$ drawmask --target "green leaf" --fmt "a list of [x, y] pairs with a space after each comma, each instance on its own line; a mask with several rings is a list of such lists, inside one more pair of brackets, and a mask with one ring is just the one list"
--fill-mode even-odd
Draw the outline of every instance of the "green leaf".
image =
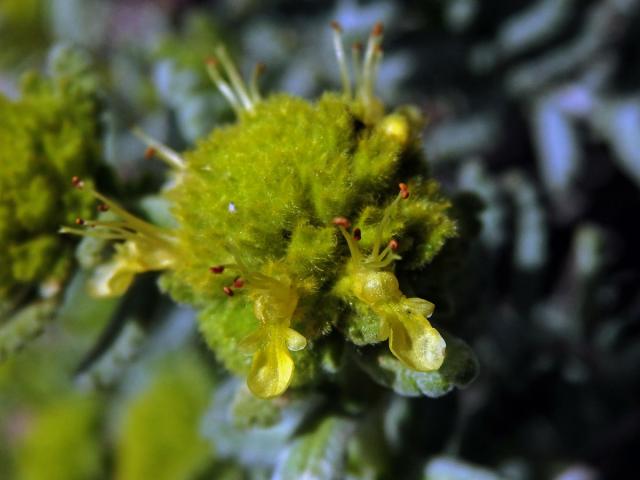
[[424, 396], [435, 398], [445, 395], [456, 387], [462, 388], [468, 385], [476, 376], [478, 368], [478, 362], [475, 355], [469, 346], [462, 340], [452, 336], [443, 334], [447, 345], [444, 363], [439, 370], [430, 372], [422, 372], [413, 370], [405, 366], [385, 348], [358, 358], [359, 364], [377, 383], [390, 388], [400, 395], [411, 397]]
[[332, 416], [324, 419], [316, 425], [314, 429], [300, 436], [292, 445], [281, 459], [276, 468], [273, 480], [336, 480], [344, 478], [345, 460], [347, 444], [350, 439], [354, 429], [353, 421], [343, 418]]

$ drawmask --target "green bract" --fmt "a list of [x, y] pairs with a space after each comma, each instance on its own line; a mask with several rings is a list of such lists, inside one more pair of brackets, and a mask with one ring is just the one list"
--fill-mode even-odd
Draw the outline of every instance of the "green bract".
[[166, 192], [177, 227], [162, 229], [134, 217], [97, 193], [125, 223], [90, 222], [91, 234], [123, 240], [112, 262], [97, 270], [93, 290], [102, 295], [122, 294], [137, 273], [149, 270], [164, 270], [163, 286], [174, 298], [200, 308], [200, 327], [209, 345], [228, 368], [246, 377], [250, 391], [264, 399], [282, 394], [290, 384], [301, 386], [320, 379], [325, 354], [340, 337], [362, 346], [388, 340], [391, 351], [406, 367], [421, 371], [437, 370], [444, 361], [446, 342], [429, 321], [435, 306], [425, 299], [405, 297], [394, 271], [398, 266], [405, 270], [424, 268], [456, 232], [456, 225], [448, 213], [451, 204], [439, 191], [438, 183], [430, 179], [419, 141], [421, 118], [411, 106], [387, 114], [374, 93], [376, 67], [380, 58], [381, 27], [375, 27], [361, 61], [357, 56], [355, 89], [351, 84], [338, 28], [335, 37], [344, 91], [324, 94], [316, 103], [279, 93], [262, 100], [255, 81], [247, 88], [223, 48], [208, 64], [210, 76], [237, 113], [237, 122], [218, 128], [182, 156], [142, 135], [156, 154], [176, 169], [172, 185]]

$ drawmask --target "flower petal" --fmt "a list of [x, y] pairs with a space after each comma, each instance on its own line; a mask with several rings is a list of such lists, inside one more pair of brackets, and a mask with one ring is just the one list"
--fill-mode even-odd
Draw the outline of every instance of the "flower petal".
[[414, 297], [405, 299], [406, 305], [418, 313], [426, 318], [430, 318], [435, 310], [435, 305], [431, 302], [428, 301], [421, 298]]
[[90, 292], [93, 296], [101, 298], [107, 298], [121, 295], [126, 291], [133, 281], [136, 271], [130, 268], [127, 262], [117, 259], [96, 268], [89, 283]]
[[420, 371], [426, 371], [437, 370], [444, 362], [446, 343], [437, 330], [422, 316], [414, 313], [408, 314], [399, 312], [389, 320], [390, 330], [389, 343], [390, 349], [395, 356], [410, 368]]
[[250, 390], [257, 396], [263, 398], [269, 398], [277, 396], [281, 394], [286, 390], [290, 383], [293, 375], [294, 367], [294, 362], [285, 344], [284, 338], [274, 338], [273, 335], [264, 346], [254, 354], [251, 369], [247, 379], [247, 384]]

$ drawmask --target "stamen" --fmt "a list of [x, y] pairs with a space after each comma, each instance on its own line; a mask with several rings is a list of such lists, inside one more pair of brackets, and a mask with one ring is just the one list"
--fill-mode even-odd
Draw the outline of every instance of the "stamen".
[[259, 63], [255, 66], [252, 78], [250, 88], [250, 94], [253, 101], [257, 103], [261, 100], [261, 95], [259, 89], [259, 80], [266, 70], [266, 65], [263, 63]]
[[[123, 219], [124, 223], [119, 224], [140, 234], [169, 245], [173, 245], [174, 238], [168, 235], [164, 230], [136, 217], [113, 201], [98, 192], [92, 190], [89, 192], [100, 201], [108, 206], [115, 214]], [[97, 226], [109, 225], [107, 222], [93, 222]]]
[[374, 50], [374, 53], [371, 67], [370, 84], [370, 95], [373, 96], [375, 91], [378, 74], [379, 65], [381, 64], [383, 56], [383, 48], [379, 45], [377, 45]]
[[224, 47], [220, 46], [216, 48], [216, 52], [224, 69], [234, 88], [238, 98], [247, 110], [252, 111], [253, 109], [253, 103], [252, 103], [244, 83], [234, 64], [230, 59]]
[[383, 234], [389, 223], [393, 211], [397, 206], [400, 200], [407, 199], [409, 196], [409, 191], [407, 185], [404, 183], [399, 183], [400, 192], [394, 200], [384, 211], [383, 217], [381, 221], [377, 226], [372, 255], [374, 258], [379, 259], [380, 250]]
[[361, 240], [361, 229], [359, 228], [355, 228], [353, 232], [353, 236], [354, 240], [359, 241]]
[[237, 115], [241, 113], [243, 108], [241, 102], [236, 96], [229, 84], [223, 79], [217, 67], [217, 60], [212, 57], [206, 60], [207, 71], [212, 81], [221, 93], [227, 100]]
[[359, 248], [357, 244], [351, 235], [350, 236], [344, 226], [338, 225], [339, 229], [346, 241], [351, 255], [353, 260], [357, 262], [362, 261], [362, 256]]
[[332, 224], [341, 227], [345, 228], [349, 228], [351, 225], [351, 223], [348, 218], [340, 216], [332, 219]]
[[352, 96], [351, 89], [351, 81], [348, 69], [342, 36], [342, 29], [338, 22], [334, 21], [331, 24], [333, 31], [333, 38], [334, 48], [340, 72], [341, 80], [345, 96], [350, 100]]
[[85, 220], [79, 217], [75, 219], [75, 224], [80, 226], [85, 225]]
[[404, 183], [400, 183], [399, 186], [400, 192], [400, 196], [403, 200], [409, 198], [410, 194], [410, 192], [407, 185]]
[[223, 265], [217, 265], [209, 268], [209, 271], [214, 274], [220, 274], [224, 272], [225, 268], [225, 266]]
[[389, 247], [391, 251], [395, 252], [398, 250], [399, 246], [399, 242], [395, 239], [391, 239], [388, 244], [388, 248]]
[[362, 95], [362, 74], [361, 57], [363, 46], [361, 42], [355, 42], [352, 47], [352, 69], [354, 73], [354, 80], [356, 95], [358, 96]]
[[71, 180], [72, 186], [78, 189], [82, 189], [84, 187], [84, 183], [81, 179], [81, 178], [77, 176], [73, 176]]
[[234, 291], [228, 286], [224, 286], [223, 288], [223, 292], [228, 296], [231, 297], [234, 295]]
[[238, 277], [234, 279], [233, 286], [236, 288], [243, 288], [245, 283], [243, 278], [239, 277]]
[[153, 158], [156, 154], [157, 153], [154, 147], [147, 147], [145, 150], [144, 154], [144, 158], [145, 160], [149, 160]]
[[366, 104], [370, 103], [373, 96], [373, 92], [375, 69], [375, 55], [382, 42], [383, 28], [382, 23], [378, 22], [373, 28], [369, 37], [366, 50], [362, 70], [363, 68], [363, 79], [362, 83], [363, 91], [363, 99]]
[[104, 203], [102, 203], [98, 205], [98, 211], [101, 212], [106, 212], [110, 209], [108, 205]]
[[139, 127], [134, 127], [132, 130], [133, 134], [137, 136], [143, 143], [147, 144], [147, 148], [145, 151], [145, 158], [149, 158], [155, 154], [171, 167], [181, 170], [183, 170], [186, 165], [184, 160], [178, 153], [146, 134]]

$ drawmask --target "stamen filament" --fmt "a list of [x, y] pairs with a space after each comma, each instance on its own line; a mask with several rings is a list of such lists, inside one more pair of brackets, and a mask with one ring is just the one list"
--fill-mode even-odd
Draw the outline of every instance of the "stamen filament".
[[360, 262], [362, 258], [360, 250], [358, 246], [352, 236], [348, 234], [347, 230], [342, 225], [338, 225], [339, 229], [346, 241], [352, 257], [354, 261]]
[[186, 165], [185, 161], [178, 153], [145, 133], [138, 127], [134, 127], [132, 131], [137, 137], [157, 154], [163, 160], [171, 167], [181, 170], [185, 169]]
[[371, 99], [374, 95], [378, 73], [379, 66], [381, 63], [383, 55], [383, 51], [380, 45], [374, 50], [374, 55], [371, 68], [371, 75], [369, 80], [370, 84], [369, 85], [370, 90], [368, 94]]
[[249, 94], [241, 77], [233, 62], [230, 59], [224, 47], [220, 46], [216, 48], [216, 53], [231, 82], [239, 99], [247, 110], [252, 111], [253, 109], [253, 104], [249, 96]]
[[119, 234], [108, 233], [103, 231], [88, 230], [84, 230], [76, 228], [66, 227], [62, 227], [57, 231], [62, 234], [70, 234], [89, 237], [99, 238], [107, 240], [124, 240], [123, 236]]
[[344, 93], [347, 98], [351, 99], [352, 95], [351, 90], [351, 81], [346, 60], [342, 36], [342, 29], [338, 23], [335, 20], [331, 25], [333, 29], [333, 38], [334, 48], [337, 60], [339, 66], [341, 79]]
[[163, 230], [142, 220], [131, 214], [121, 207], [115, 202], [96, 191], [90, 189], [90, 192], [98, 199], [109, 206], [112, 212], [126, 221], [126, 225], [136, 231], [157, 239], [169, 244], [173, 243], [173, 237], [168, 236]]
[[362, 44], [358, 42], [352, 46], [352, 69], [354, 73], [354, 80], [356, 96], [362, 96], [362, 71], [361, 62]]
[[254, 102], [258, 103], [262, 99], [259, 88], [259, 80], [265, 71], [267, 67], [262, 63], [258, 63], [255, 67], [253, 73], [250, 88], [250, 95]]
[[207, 61], [207, 71], [212, 81], [221, 93], [227, 100], [237, 115], [241, 113], [243, 109], [242, 104], [230, 86], [222, 77], [217, 67], [217, 63], [215, 59], [212, 58]]
[[383, 234], [389, 223], [391, 216], [392, 211], [394, 210], [399, 202], [402, 198], [402, 194], [398, 194], [398, 195], [394, 200], [384, 211], [383, 217], [380, 223], [377, 225], [376, 232], [374, 239], [374, 243], [372, 255], [375, 258], [379, 258], [379, 254], [382, 241]]
[[371, 102], [373, 94], [373, 85], [375, 74], [375, 54], [381, 44], [382, 40], [383, 28], [381, 23], [377, 23], [373, 28], [368, 40], [362, 69], [363, 69], [363, 99], [367, 105]]

